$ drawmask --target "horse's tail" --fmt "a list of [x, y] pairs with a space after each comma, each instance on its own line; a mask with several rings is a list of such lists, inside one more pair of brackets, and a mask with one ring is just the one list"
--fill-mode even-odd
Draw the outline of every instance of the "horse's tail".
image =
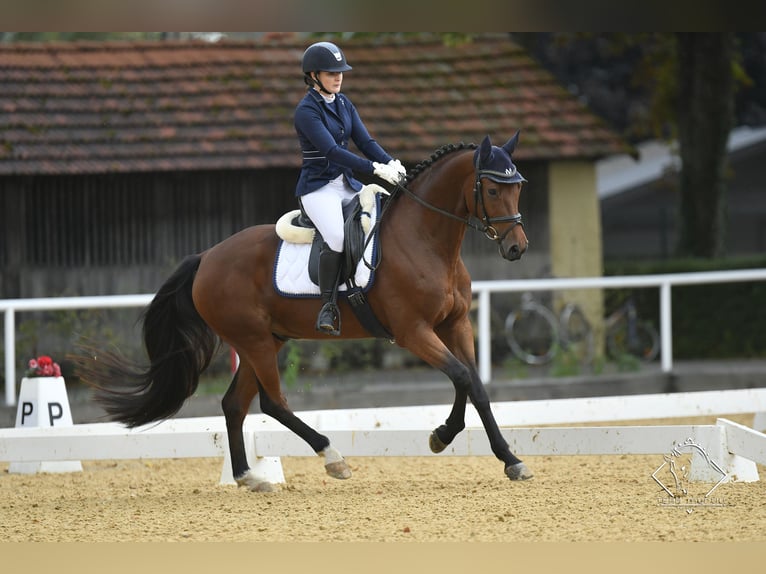
[[[92, 352], [81, 376], [96, 387], [95, 397], [112, 419], [133, 427], [171, 417], [179, 411], [183, 404], [196, 390], [200, 375], [208, 366], [220, 343], [218, 338], [199, 315], [192, 301], [192, 285], [201, 260], [199, 255], [187, 256], [161, 287], [143, 314], [143, 337], [150, 363], [148, 368], [143, 369], [112, 353], [96, 354]], [[119, 383], [118, 388], [95, 384], [92, 380], [103, 381], [107, 378]], [[82, 358], [78, 363], [83, 366]]]

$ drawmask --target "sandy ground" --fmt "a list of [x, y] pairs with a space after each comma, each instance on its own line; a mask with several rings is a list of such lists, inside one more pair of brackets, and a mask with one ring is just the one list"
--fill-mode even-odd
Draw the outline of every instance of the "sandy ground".
[[[766, 482], [720, 484], [714, 495], [721, 506], [675, 507], [661, 504], [663, 492], [650, 476], [662, 462], [662, 456], [529, 456], [524, 460], [535, 473], [534, 480], [515, 484], [504, 478], [501, 462], [489, 457], [358, 458], [348, 460], [355, 476], [343, 482], [326, 477], [320, 458], [282, 458], [286, 482], [279, 493], [258, 494], [220, 483], [221, 459], [83, 461], [83, 473], [23, 475], [7, 473], [8, 464], [0, 464], [0, 539], [10, 542], [33, 541], [99, 542], [124, 541], [462, 541], [766, 541]], [[671, 421], [678, 424], [698, 423], [709, 424], [715, 420], [698, 418]], [[728, 417], [747, 424], [747, 418]], [[766, 469], [758, 467], [763, 479]]]

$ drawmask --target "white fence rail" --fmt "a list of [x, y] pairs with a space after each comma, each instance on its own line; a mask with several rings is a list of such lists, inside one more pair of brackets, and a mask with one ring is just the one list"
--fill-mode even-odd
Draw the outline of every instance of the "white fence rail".
[[[743, 270], [628, 276], [553, 279], [484, 281], [473, 281], [472, 286], [473, 292], [478, 295], [478, 358], [480, 375], [483, 381], [488, 382], [492, 379], [490, 312], [492, 293], [558, 290], [656, 287], [660, 289], [660, 312], [661, 362], [663, 372], [671, 372], [673, 367], [672, 347], [671, 290], [673, 286], [682, 285], [761, 281], [766, 280], [766, 269]], [[4, 314], [5, 401], [7, 406], [16, 405], [15, 336], [15, 312], [51, 310], [140, 307], [148, 305], [154, 294], [139, 295], [128, 295], [0, 300], [0, 309]]]
[[526, 280], [476, 281], [472, 284], [473, 293], [478, 293], [479, 302], [478, 313], [478, 359], [481, 379], [485, 381], [491, 381], [490, 295], [494, 292], [516, 292], [558, 290], [656, 287], [660, 289], [660, 331], [661, 347], [660, 354], [662, 371], [667, 373], [672, 371], [673, 365], [672, 342], [671, 287], [681, 285], [693, 285], [758, 281], [766, 280], [766, 269], [743, 270], [605, 277]]
[[[727, 480], [754, 481], [759, 479], [756, 463], [766, 465], [766, 436], [755, 430], [720, 418], [714, 425], [540, 427], [547, 424], [569, 424], [684, 416], [694, 416], [761, 412], [766, 406], [766, 389], [739, 390], [495, 403], [492, 410], [512, 451], [523, 456], [540, 455], [580, 455], [667, 454], [688, 438], [693, 438], [724, 471]], [[168, 420], [136, 429], [128, 429], [118, 423], [95, 423], [61, 427], [0, 429], [0, 462], [30, 463], [41, 461], [109, 460], [116, 457], [126, 459], [222, 457], [221, 483], [232, 483], [227, 447], [228, 439], [224, 418], [217, 416]], [[450, 404], [413, 407], [311, 411], [296, 413], [302, 420], [326, 434], [345, 456], [434, 456], [425, 437], [449, 414]], [[310, 456], [314, 454], [305, 442], [271, 418], [261, 414], [249, 414], [243, 428], [250, 459], [290, 456]], [[477, 414], [472, 409], [467, 413], [466, 428], [441, 456], [491, 456], [492, 452]], [[692, 464], [692, 480], [712, 482], [722, 478], [698, 460]]]

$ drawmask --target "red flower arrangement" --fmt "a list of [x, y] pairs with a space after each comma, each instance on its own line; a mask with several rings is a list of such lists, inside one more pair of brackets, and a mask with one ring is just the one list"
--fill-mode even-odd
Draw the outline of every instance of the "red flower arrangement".
[[27, 377], [62, 377], [59, 364], [54, 362], [50, 356], [38, 356], [40, 357], [30, 359], [28, 363], [28, 369], [25, 375]]

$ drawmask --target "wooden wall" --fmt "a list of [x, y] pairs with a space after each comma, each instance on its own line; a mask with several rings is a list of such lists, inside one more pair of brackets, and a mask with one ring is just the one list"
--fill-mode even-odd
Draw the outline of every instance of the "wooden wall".
[[[108, 294], [154, 290], [158, 284], [150, 270], [170, 268], [188, 253], [200, 251], [250, 225], [272, 222], [281, 214], [297, 205], [293, 194], [295, 175], [293, 170], [263, 172], [241, 171], [104, 175], [88, 176], [7, 178], [0, 180], [0, 205], [2, 209], [0, 236], [0, 264], [2, 268], [0, 298]], [[148, 272], [146, 283], [139, 285], [127, 280], [127, 290], [120, 288], [119, 275], [134, 277]], [[116, 277], [105, 293], [99, 276], [105, 273]], [[80, 275], [80, 280], [61, 283], [61, 277]], [[88, 275], [93, 275], [93, 285], [87, 282]]]
[[[40, 176], [0, 178], [0, 298], [126, 294], [154, 292], [184, 255], [203, 250], [250, 225], [275, 222], [280, 215], [298, 206], [293, 193], [298, 171], [286, 169], [261, 171], [172, 172], [78, 176]], [[525, 176], [530, 180], [523, 193], [521, 207], [532, 248], [522, 261], [510, 263], [501, 259], [493, 243], [472, 229], [467, 231], [462, 254], [474, 279], [502, 279], [539, 276], [549, 262], [545, 165], [526, 166]]]

